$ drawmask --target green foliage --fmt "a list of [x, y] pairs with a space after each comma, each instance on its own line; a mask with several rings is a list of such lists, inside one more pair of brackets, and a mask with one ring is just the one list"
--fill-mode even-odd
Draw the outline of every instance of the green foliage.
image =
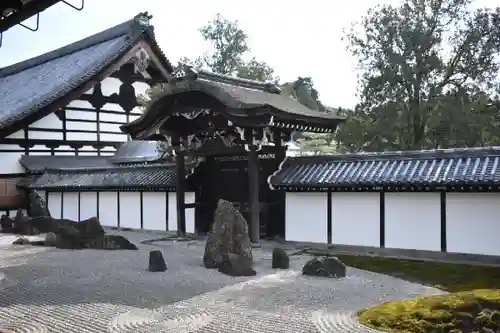
[[264, 62], [261, 62], [253, 58], [251, 60], [236, 70], [236, 76], [240, 78], [246, 79], [263, 82], [267, 82], [278, 81], [278, 78], [274, 78], [274, 69]]
[[[414, 149], [492, 144], [496, 143], [500, 133], [493, 128], [482, 129], [482, 125], [499, 123], [498, 115], [494, 116], [492, 110], [486, 107], [488, 98], [494, 98], [498, 90], [498, 81], [500, 45], [500, 10], [472, 9], [470, 0], [406, 0], [399, 6], [380, 5], [370, 10], [367, 15], [350, 30], [346, 36], [350, 50], [357, 59], [361, 75], [360, 92], [361, 103], [350, 118], [349, 129], [338, 134], [341, 145], [345, 150], [357, 150]], [[466, 128], [472, 121], [477, 122], [470, 130]], [[356, 142], [351, 140], [361, 133]]]
[[210, 42], [212, 49], [203, 56], [204, 63], [212, 72], [225, 75], [233, 75], [237, 70], [245, 65], [243, 57], [249, 50], [248, 41], [248, 37], [244, 31], [239, 27], [238, 21], [231, 21], [217, 14], [216, 18], [204, 26], [200, 28], [200, 33], [205, 41]]

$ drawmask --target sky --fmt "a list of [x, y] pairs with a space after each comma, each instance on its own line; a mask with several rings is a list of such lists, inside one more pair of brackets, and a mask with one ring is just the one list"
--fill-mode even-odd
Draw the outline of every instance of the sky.
[[[94, 34], [130, 19], [140, 12], [147, 11], [153, 16], [152, 20], [159, 45], [172, 63], [183, 57], [195, 58], [205, 52], [209, 46], [202, 39], [198, 29], [220, 13], [225, 18], [239, 21], [241, 28], [248, 34], [251, 55], [273, 67], [282, 82], [291, 81], [300, 76], [311, 76], [324, 104], [334, 107], [352, 108], [356, 103], [357, 76], [355, 70], [355, 60], [346, 49], [346, 43], [342, 39], [345, 29], [362, 17], [368, 9], [378, 4], [397, 4], [401, 0], [357, 0], [341, 1], [329, 0], [287, 1], [255, 0], [248, 2], [225, 0], [86, 0], [83, 11], [78, 11], [61, 2], [41, 13], [39, 30], [33, 33], [19, 25], [5, 32], [0, 50], [0, 67], [16, 63], [66, 45]], [[493, 7], [499, 0], [478, 0], [475, 5]], [[36, 27], [36, 18], [32, 17], [23, 23], [28, 26]], [[81, 4], [81, 0], [66, 0], [78, 8]]]

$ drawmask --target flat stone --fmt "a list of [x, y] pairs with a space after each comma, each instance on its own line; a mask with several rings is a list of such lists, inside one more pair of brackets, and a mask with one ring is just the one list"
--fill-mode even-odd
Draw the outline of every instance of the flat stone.
[[302, 271], [303, 275], [315, 276], [320, 277], [342, 278], [346, 276], [346, 267], [338, 258], [334, 257], [319, 257], [310, 260], [305, 264]]

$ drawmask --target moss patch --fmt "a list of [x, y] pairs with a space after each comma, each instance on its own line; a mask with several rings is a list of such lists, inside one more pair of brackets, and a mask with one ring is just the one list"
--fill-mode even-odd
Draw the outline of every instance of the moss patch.
[[487, 332], [487, 328], [494, 332], [500, 332], [500, 290], [476, 290], [443, 295], [424, 297], [420, 297], [413, 299], [389, 302], [364, 310], [360, 312], [360, 322], [376, 329], [394, 332], [428, 333], [435, 332]]
[[348, 266], [385, 274], [445, 290], [452, 294], [441, 295], [389, 302], [361, 311], [359, 319], [362, 324], [377, 329], [390, 332], [421, 333], [442, 332], [446, 333], [495, 332], [500, 332], [500, 267], [477, 266], [469, 265], [380, 258], [365, 256], [350, 256], [338, 255], [339, 259]]
[[455, 264], [447, 264], [443, 263], [393, 259], [379, 258], [367, 256], [355, 256], [339, 255], [338, 258], [348, 266], [393, 276], [406, 280], [438, 288], [450, 292], [457, 292], [478, 289], [500, 289], [500, 267], [475, 266], [471, 265]]

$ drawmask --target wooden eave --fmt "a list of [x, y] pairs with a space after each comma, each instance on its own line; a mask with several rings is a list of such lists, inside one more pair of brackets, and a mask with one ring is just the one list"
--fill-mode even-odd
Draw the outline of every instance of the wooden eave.
[[[231, 96], [231, 88], [218, 89], [215, 85], [208, 85], [204, 82], [190, 78], [182, 78], [170, 82], [165, 93], [152, 102], [144, 114], [139, 118], [121, 127], [122, 131], [137, 139], [146, 139], [157, 133], [168, 120], [172, 116], [195, 109], [202, 109], [207, 108], [222, 115], [228, 120], [239, 126], [250, 127], [271, 127], [293, 131], [301, 131], [325, 133], [335, 131], [339, 124], [343, 122], [345, 118], [321, 113], [308, 109], [301, 105], [301, 109], [306, 110], [309, 114], [297, 112], [288, 112], [279, 108], [276, 104], [258, 100], [254, 102], [241, 101], [241, 96]], [[287, 104], [300, 105], [297, 101], [289, 100]], [[234, 87], [233, 91], [237, 89], [245, 90], [241, 87]], [[259, 92], [260, 96], [267, 93]], [[280, 97], [284, 102], [286, 97]], [[270, 96], [276, 100], [276, 96]]]

